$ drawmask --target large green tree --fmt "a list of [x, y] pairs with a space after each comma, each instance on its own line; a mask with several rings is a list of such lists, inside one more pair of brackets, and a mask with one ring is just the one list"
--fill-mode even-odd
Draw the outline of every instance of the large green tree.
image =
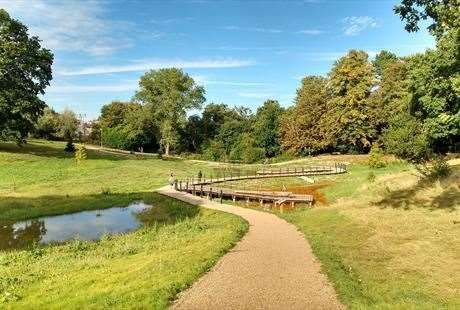
[[252, 127], [253, 136], [255, 140], [256, 145], [264, 150], [265, 157], [274, 157], [280, 153], [280, 118], [284, 111], [277, 100], [266, 100], [262, 106], [258, 108], [254, 120]]
[[294, 106], [287, 109], [282, 118], [280, 132], [281, 130], [282, 144], [283, 149], [295, 154], [307, 154], [316, 153], [321, 151], [331, 144], [326, 113], [328, 108], [328, 102], [330, 98], [327, 87], [328, 79], [320, 76], [308, 76], [302, 79], [301, 87], [297, 91]]
[[11, 18], [5, 10], [0, 9], [0, 140], [14, 140], [20, 144], [34, 128], [34, 124], [47, 106], [38, 96], [43, 93], [52, 78], [51, 68], [53, 61], [53, 54], [48, 50], [41, 47], [38, 37], [29, 37], [27, 27], [18, 21]]
[[205, 100], [204, 96], [205, 92], [203, 87], [196, 84], [192, 77], [177, 68], [166, 68], [168, 69], [152, 70], [144, 74], [141, 78], [139, 84], [140, 88], [134, 98], [147, 107], [151, 116], [159, 125], [159, 130], [161, 138], [160, 142], [164, 149], [166, 155], [169, 155], [171, 147], [174, 147], [179, 140], [179, 135], [180, 129], [184, 127], [186, 123], [186, 112], [191, 109], [199, 109]]
[[419, 30], [419, 24], [425, 20], [430, 19], [431, 23], [428, 27], [429, 31], [438, 38], [439, 38], [449, 31], [460, 28], [460, 0], [402, 0], [400, 4], [395, 6], [394, 10], [406, 24], [405, 29], [410, 32], [414, 32]]
[[332, 97], [328, 105], [328, 112], [326, 116], [329, 122], [329, 127], [338, 147], [345, 150], [365, 151], [369, 149], [372, 142], [376, 135], [375, 129], [372, 123], [369, 98], [376, 81], [374, 69], [368, 58], [368, 54], [363, 51], [351, 50], [348, 54], [338, 60], [334, 65], [329, 75], [329, 87]]

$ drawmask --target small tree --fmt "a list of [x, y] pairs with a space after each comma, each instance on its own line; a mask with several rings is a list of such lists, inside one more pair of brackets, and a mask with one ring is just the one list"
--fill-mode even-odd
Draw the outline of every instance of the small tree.
[[87, 159], [87, 153], [86, 149], [84, 145], [78, 145], [76, 148], [75, 156], [75, 160], [77, 164], [79, 164], [83, 161]]
[[386, 164], [384, 160], [384, 154], [381, 148], [376, 144], [374, 144], [371, 148], [369, 155], [368, 164], [370, 168], [380, 168], [385, 167]]
[[73, 141], [76, 135], [76, 133], [79, 122], [74, 112], [66, 110], [60, 114], [59, 119], [59, 133], [62, 139], [67, 140], [66, 151], [71, 152], [76, 151], [73, 145]]

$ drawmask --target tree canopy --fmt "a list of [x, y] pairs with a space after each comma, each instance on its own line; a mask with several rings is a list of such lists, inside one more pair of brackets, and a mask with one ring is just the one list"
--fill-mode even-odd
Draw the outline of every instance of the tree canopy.
[[11, 18], [5, 10], [0, 9], [0, 140], [13, 140], [21, 144], [34, 127], [33, 126], [47, 105], [37, 96], [43, 93], [52, 78], [51, 68], [53, 61], [53, 54], [48, 50], [41, 47], [38, 37], [30, 37], [26, 26], [18, 21]]
[[205, 92], [203, 86], [198, 86], [192, 78], [181, 70], [176, 68], [166, 68], [168, 69], [152, 70], [144, 74], [141, 78], [139, 84], [140, 88], [136, 94], [135, 99], [147, 107], [147, 112], [159, 123], [160, 142], [168, 156], [171, 146], [175, 146], [179, 139], [179, 130], [185, 126], [186, 120], [186, 112], [191, 109], [199, 109], [205, 100], [204, 96]]

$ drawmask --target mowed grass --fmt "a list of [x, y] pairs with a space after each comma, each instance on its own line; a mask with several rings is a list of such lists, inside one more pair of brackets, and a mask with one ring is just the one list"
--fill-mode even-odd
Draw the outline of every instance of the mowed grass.
[[[304, 234], [309, 241], [325, 272], [335, 287], [341, 300], [351, 309], [460, 309], [460, 166], [454, 166], [454, 175], [441, 182], [424, 182], [417, 177], [415, 171], [403, 164], [395, 163], [385, 168], [372, 171], [363, 164], [351, 165], [349, 175], [332, 177], [337, 182], [323, 189], [330, 202], [328, 206], [321, 205], [312, 209], [303, 209], [278, 215], [297, 226]], [[374, 182], [369, 181], [368, 175], [371, 171], [377, 176]]]
[[183, 162], [179, 160], [144, 159], [128, 155], [109, 155], [90, 150], [88, 160], [78, 166], [71, 156], [64, 154], [62, 143], [34, 141], [22, 148], [8, 143], [0, 143], [0, 220], [9, 222], [43, 216], [125, 205], [132, 201], [141, 200], [153, 205], [158, 219], [157, 223], [128, 234], [105, 237], [97, 242], [73, 241], [59, 245], [38, 245], [24, 250], [0, 251], [0, 309], [133, 308], [164, 309], [174, 297], [213, 265], [247, 230], [247, 223], [235, 216], [220, 212], [206, 210], [154, 193], [153, 190], [166, 184], [170, 172], [180, 175], [196, 174], [199, 169], [205, 171], [209, 168], [204, 164]]
[[34, 140], [20, 148], [12, 143], [0, 143], [0, 220], [13, 220], [26, 219], [46, 215], [51, 215], [74, 212], [81, 210], [106, 208], [116, 205], [124, 205], [128, 202], [137, 199], [140, 194], [153, 191], [158, 188], [167, 184], [170, 173], [174, 173], [178, 178], [196, 174], [201, 170], [205, 173], [209, 169], [208, 165], [201, 163], [185, 162], [181, 160], [173, 159], [166, 160], [132, 155], [120, 155], [108, 154], [88, 149], [88, 159], [77, 166], [72, 155], [68, 155], [63, 151], [65, 143]]

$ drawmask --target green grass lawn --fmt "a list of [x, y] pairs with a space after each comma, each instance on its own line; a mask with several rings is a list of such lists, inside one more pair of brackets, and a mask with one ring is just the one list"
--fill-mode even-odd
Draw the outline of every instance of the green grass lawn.
[[9, 143], [0, 143], [0, 222], [8, 222], [64, 213], [126, 205], [130, 202], [140, 200], [153, 205], [158, 216], [158, 223], [128, 234], [106, 237], [96, 242], [74, 241], [61, 245], [37, 246], [22, 250], [0, 251], [0, 308], [44, 309], [55, 308], [165, 308], [174, 296], [212, 266], [247, 230], [247, 223], [235, 216], [220, 212], [206, 210], [153, 193], [154, 189], [166, 184], [170, 172], [183, 176], [212, 169], [205, 164], [122, 155], [109, 155], [90, 150], [88, 159], [80, 165], [63, 152], [63, 143], [33, 141], [21, 148]]
[[[0, 306], [8, 308], [71, 308], [78, 304], [86, 308], [164, 308], [174, 296], [213, 264], [247, 229], [246, 223], [231, 215], [197, 208], [153, 193], [154, 189], [166, 184], [170, 171], [179, 176], [196, 175], [199, 170], [216, 175], [222, 165], [217, 163], [147, 158], [143, 159], [132, 155], [111, 155], [90, 151], [88, 160], [79, 166], [62, 152], [63, 143], [34, 141], [22, 149], [12, 144], [0, 144], [0, 220], [19, 220], [47, 215], [124, 205], [134, 200], [143, 200], [158, 206], [163, 218], [158, 224], [124, 235], [105, 238], [97, 242], [76, 241], [57, 246], [36, 247], [26, 250], [0, 253]], [[298, 166], [314, 161], [348, 161], [349, 174], [316, 178], [318, 190], [326, 199], [313, 208], [275, 214], [296, 225], [309, 241], [325, 272], [337, 291], [342, 302], [352, 309], [460, 309], [460, 166], [455, 166], [453, 175], [444, 181], [424, 182], [417, 177], [413, 168], [401, 162], [392, 161], [384, 168], [371, 170], [365, 164], [365, 156], [325, 156], [280, 164]], [[230, 182], [235, 186], [262, 188], [300, 187], [308, 185], [298, 177], [277, 179]], [[257, 166], [237, 166], [241, 170], [257, 169]]]

